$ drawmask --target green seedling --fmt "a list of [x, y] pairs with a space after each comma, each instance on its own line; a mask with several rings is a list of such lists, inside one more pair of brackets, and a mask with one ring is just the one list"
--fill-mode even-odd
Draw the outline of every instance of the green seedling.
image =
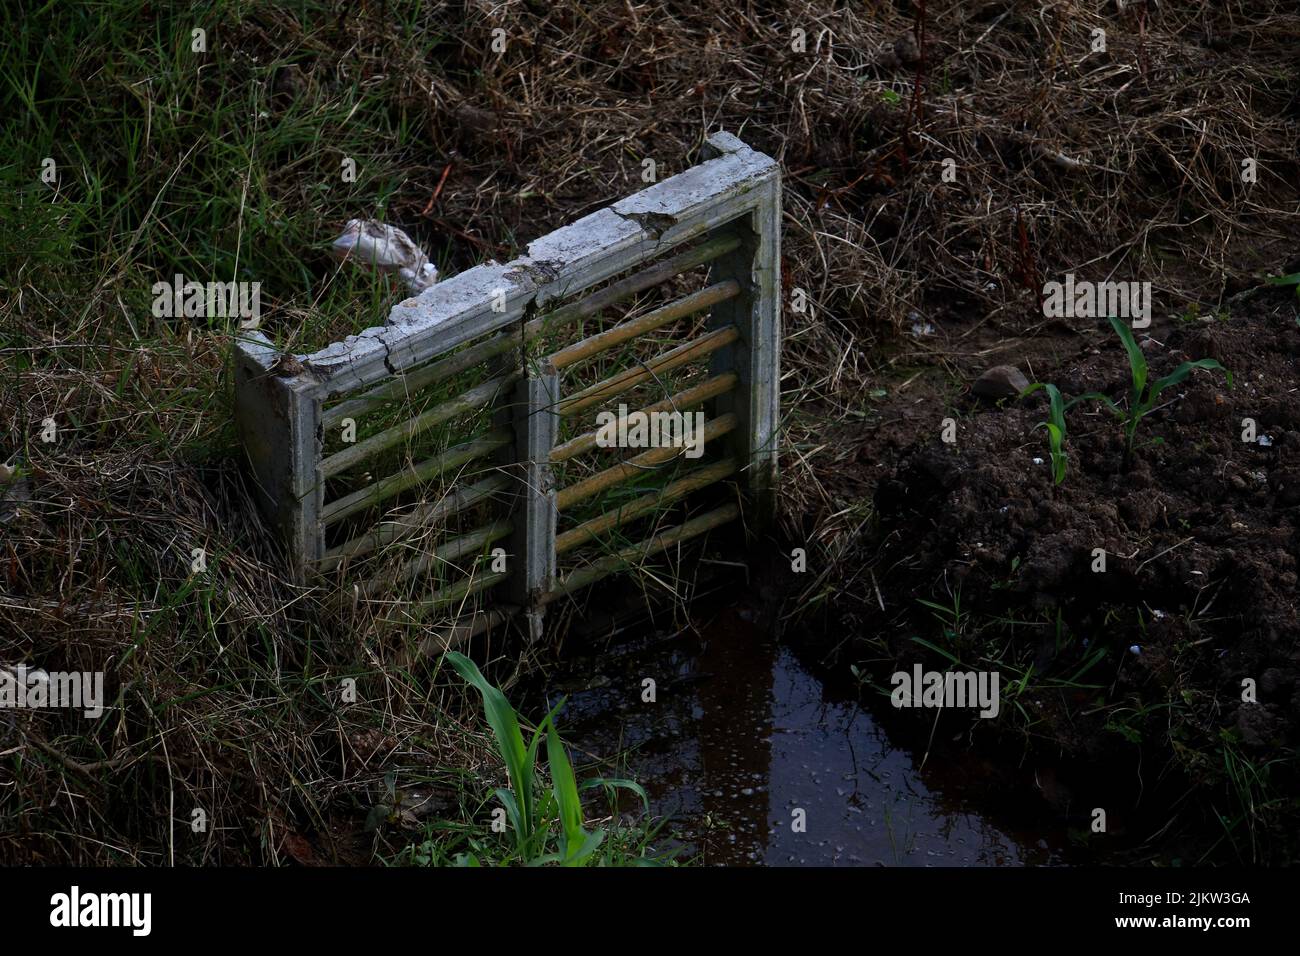
[[1098, 394], [1083, 397], [1099, 398], [1124, 424], [1125, 440], [1123, 467], [1126, 471], [1131, 465], [1139, 422], [1155, 408], [1161, 394], [1167, 389], [1182, 382], [1196, 369], [1218, 369], [1224, 371], [1230, 388], [1232, 384], [1232, 374], [1214, 359], [1203, 359], [1183, 362], [1170, 374], [1153, 382], [1148, 381], [1148, 366], [1144, 355], [1128, 326], [1114, 315], [1108, 318], [1124, 346], [1130, 366], [1132, 386], [1127, 412], [1109, 398]]
[[1300, 298], [1300, 272], [1296, 272], [1288, 275], [1283, 275], [1270, 277], [1266, 280], [1270, 284], [1278, 286], [1289, 286], [1294, 287], [1297, 297]]
[[1076, 398], [1066, 403], [1058, 388], [1052, 383], [1035, 383], [1024, 390], [1020, 395], [1023, 397], [1041, 388], [1046, 390], [1049, 398], [1049, 414], [1048, 421], [1040, 423], [1038, 427], [1043, 427], [1047, 429], [1054, 485], [1059, 485], [1063, 482], [1067, 468], [1067, 456], [1064, 450], [1064, 443], [1067, 432], [1065, 418], [1065, 412], [1080, 402], [1089, 399], [1106, 398], [1099, 393], [1090, 393]]
[[[457, 652], [448, 652], [446, 658], [460, 676], [481, 693], [485, 714], [508, 772], [511, 789], [499, 788], [495, 794], [504, 807], [514, 835], [518, 859], [531, 865], [557, 863], [567, 866], [581, 866], [590, 862], [606, 836], [605, 829], [586, 830], [580, 791], [598, 788], [627, 790], [635, 793], [648, 808], [648, 798], [643, 788], [631, 780], [595, 777], [578, 785], [567, 751], [555, 728], [554, 716], [563, 705], [563, 700], [542, 720], [526, 746], [517, 715], [503, 693], [485, 678], [471, 659]], [[544, 736], [551, 781], [549, 793], [544, 790], [536, 772], [538, 751]]]

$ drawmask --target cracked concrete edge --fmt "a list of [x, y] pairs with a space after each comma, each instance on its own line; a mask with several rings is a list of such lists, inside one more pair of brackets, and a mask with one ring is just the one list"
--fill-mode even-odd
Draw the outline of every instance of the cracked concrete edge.
[[504, 264], [486, 263], [444, 280], [392, 307], [385, 325], [368, 328], [309, 355], [300, 356], [319, 398], [330, 398], [431, 360], [471, 339], [501, 329], [519, 319], [530, 303], [539, 307], [599, 283], [653, 255], [701, 235], [754, 204], [751, 192], [777, 174], [777, 163], [728, 133], [714, 133], [704, 150], [712, 158], [530, 242], [526, 255]]

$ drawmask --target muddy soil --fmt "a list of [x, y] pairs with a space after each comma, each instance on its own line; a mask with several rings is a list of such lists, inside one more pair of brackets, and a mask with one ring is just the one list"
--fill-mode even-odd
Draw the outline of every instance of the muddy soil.
[[[1267, 290], [1235, 304], [1227, 315], [1169, 319], [1138, 335], [1155, 380], [1188, 359], [1217, 358], [1233, 375], [1201, 370], [1168, 392], [1139, 427], [1137, 453], [1126, 471], [1122, 426], [1094, 400], [1069, 411], [1064, 482], [1054, 486], [1046, 432], [1047, 400], [1043, 393], [991, 405], [963, 388], [983, 366], [1016, 360], [1032, 381], [1053, 382], [1069, 398], [1100, 390], [1123, 404], [1131, 381], [1126, 355], [1107, 323], [1078, 320], [1028, 342], [967, 352], [948, 342], [942, 373], [893, 391], [856, 439], [856, 493], [872, 495], [876, 519], [862, 550], [869, 586], [839, 596], [838, 621], [849, 636], [833, 656], [856, 661], [866, 685], [887, 693], [890, 672], [918, 661], [945, 670], [951, 654], [967, 668], [997, 668], [1005, 683], [1030, 675], [998, 719], [972, 721], [973, 745], [1021, 747], [1028, 762], [1050, 753], [1086, 789], [1103, 765], [1111, 776], [1106, 798], [1157, 857], [1276, 861], [1293, 858], [1297, 744], [1300, 740], [1300, 628], [1296, 593], [1300, 514], [1300, 310], [1291, 290]], [[942, 421], [956, 422], [955, 442], [942, 441]], [[1038, 783], [1048, 800], [1070, 790]], [[1177, 813], [1181, 825], [1161, 831]]]

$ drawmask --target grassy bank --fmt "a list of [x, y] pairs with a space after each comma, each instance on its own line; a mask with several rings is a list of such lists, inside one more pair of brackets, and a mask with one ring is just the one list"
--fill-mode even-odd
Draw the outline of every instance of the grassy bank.
[[[870, 634], [883, 571], [917, 566], [907, 553], [878, 565], [879, 487], [962, 401], [967, 381], [997, 360], [1063, 368], [1111, 335], [1105, 327], [1052, 328], [1038, 306], [1040, 283], [1068, 271], [1152, 280], [1161, 323], [1195, 308], [1207, 315], [1296, 256], [1297, 15], [1284, 2], [1126, 4], [1125, 10], [956, 2], [603, 5], [510, 3], [8, 4], [0, 18], [6, 40], [0, 72], [0, 356], [1, 456], [19, 469], [0, 511], [0, 662], [106, 672], [111, 712], [97, 722], [46, 712], [1, 719], [0, 858], [7, 862], [206, 863], [449, 861], [469, 845], [460, 827], [506, 779], [477, 708], [443, 668], [407, 663], [417, 630], [373, 621], [364, 609], [337, 614], [284, 580], [282, 556], [256, 512], [230, 415], [231, 320], [154, 318], [151, 287], [174, 276], [261, 282], [264, 330], [284, 349], [303, 351], [372, 325], [402, 293], [389, 280], [331, 262], [326, 246], [347, 219], [374, 216], [406, 229], [447, 274], [515, 254], [525, 242], [642, 186], [643, 159], [655, 159], [660, 179], [694, 162], [705, 133], [726, 128], [784, 163], [784, 534], [811, 554], [796, 615], [832, 605], [853, 638]], [[1197, 739], [1235, 778], [1253, 780], [1274, 757]], [[943, 605], [951, 596], [929, 564], [920, 596]], [[1170, 681], [1141, 704], [1161, 708], [1190, 688]], [[1173, 743], [1158, 734], [1151, 753], [1168, 761]], [[1242, 181], [1242, 159], [1254, 160], [1258, 181]], [[1019, 652], [1004, 657], [1009, 674], [1024, 672]], [[1197, 735], [1222, 729], [1212, 708]], [[490, 672], [509, 691], [511, 667]]]

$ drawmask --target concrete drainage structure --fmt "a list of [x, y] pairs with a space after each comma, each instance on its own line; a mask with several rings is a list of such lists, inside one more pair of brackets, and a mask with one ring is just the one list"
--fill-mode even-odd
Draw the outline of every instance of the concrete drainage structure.
[[[261, 332], [246, 333], [237, 350], [237, 420], [257, 482], [260, 507], [283, 536], [296, 582], [334, 578], [348, 593], [370, 597], [404, 592], [403, 609], [412, 616], [442, 624], [426, 649], [440, 648], [522, 613], [535, 633], [549, 603], [742, 515], [753, 529], [771, 520], [777, 481], [780, 329], [780, 174], [775, 161], [720, 132], [706, 140], [704, 162], [532, 242], [524, 258], [468, 269], [393, 307], [387, 322], [308, 355], [284, 355]], [[610, 456], [596, 430], [583, 430], [583, 419], [639, 385], [659, 387], [669, 373], [690, 374], [693, 362], [699, 374], [687, 387], [640, 410], [652, 414], [704, 406], [706, 453], [687, 473], [564, 528], [565, 513], [658, 466], [681, 461], [680, 449], [652, 448], [605, 468], [593, 463], [581, 479], [560, 487], [556, 471], [583, 456]], [[647, 344], [644, 336], [707, 309], [703, 333], [579, 390], [565, 390], [566, 369], [615, 349]], [[725, 480], [737, 481], [743, 494], [628, 546], [616, 532]], [[647, 290], [707, 269], [703, 287], [654, 310], [584, 337], [584, 327], [605, 308]], [[459, 424], [470, 432], [439, 441]], [[380, 424], [357, 430], [369, 415]]]

